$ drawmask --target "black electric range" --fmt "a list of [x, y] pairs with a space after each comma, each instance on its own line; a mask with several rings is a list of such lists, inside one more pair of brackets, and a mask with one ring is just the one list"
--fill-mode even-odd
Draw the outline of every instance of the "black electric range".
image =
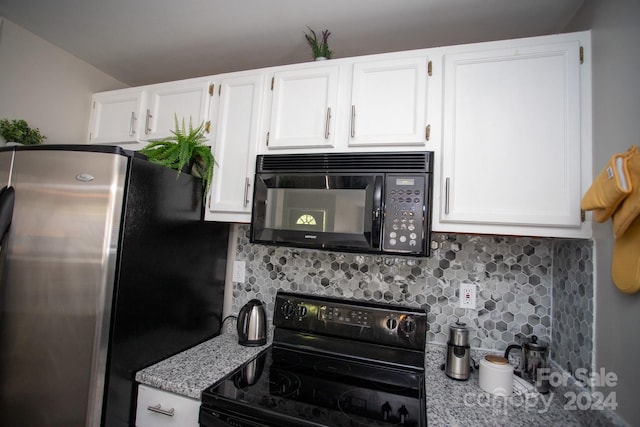
[[426, 314], [424, 310], [392, 305], [292, 293], [279, 292], [276, 297], [273, 320], [275, 326], [273, 345], [203, 392], [200, 413], [200, 426], [268, 427], [311, 426], [353, 427], [388, 426], [423, 427], [427, 425], [424, 368], [424, 352], [426, 336]]

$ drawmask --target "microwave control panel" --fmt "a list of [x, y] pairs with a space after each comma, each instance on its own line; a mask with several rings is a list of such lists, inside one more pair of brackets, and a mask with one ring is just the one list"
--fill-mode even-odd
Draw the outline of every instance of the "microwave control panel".
[[385, 206], [383, 230], [382, 245], [383, 250], [391, 252], [420, 252], [425, 244], [425, 214], [424, 210], [427, 198], [426, 189], [426, 177], [422, 175], [387, 175], [385, 181]]

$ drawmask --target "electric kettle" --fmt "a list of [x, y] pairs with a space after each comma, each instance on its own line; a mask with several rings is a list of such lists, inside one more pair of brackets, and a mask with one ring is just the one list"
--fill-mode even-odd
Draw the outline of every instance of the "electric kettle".
[[266, 344], [267, 338], [266, 330], [267, 326], [266, 314], [263, 302], [256, 299], [252, 299], [242, 307], [238, 315], [237, 323], [238, 341], [240, 345], [252, 347], [253, 346], [260, 346]]

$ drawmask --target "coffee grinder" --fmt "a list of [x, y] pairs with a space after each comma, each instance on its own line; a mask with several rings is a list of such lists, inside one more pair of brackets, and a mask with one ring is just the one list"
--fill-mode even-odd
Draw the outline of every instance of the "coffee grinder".
[[445, 372], [448, 377], [458, 380], [468, 380], [470, 373], [470, 351], [468, 329], [465, 323], [457, 321], [456, 323], [449, 326], [449, 340], [447, 343], [447, 352], [445, 366]]

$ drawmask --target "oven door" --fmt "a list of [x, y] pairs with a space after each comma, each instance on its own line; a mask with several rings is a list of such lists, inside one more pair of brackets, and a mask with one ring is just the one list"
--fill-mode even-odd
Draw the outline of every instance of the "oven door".
[[251, 242], [314, 248], [375, 252], [380, 251], [380, 236], [383, 204], [382, 193], [385, 174], [368, 174], [258, 173], [255, 180], [251, 230]]

